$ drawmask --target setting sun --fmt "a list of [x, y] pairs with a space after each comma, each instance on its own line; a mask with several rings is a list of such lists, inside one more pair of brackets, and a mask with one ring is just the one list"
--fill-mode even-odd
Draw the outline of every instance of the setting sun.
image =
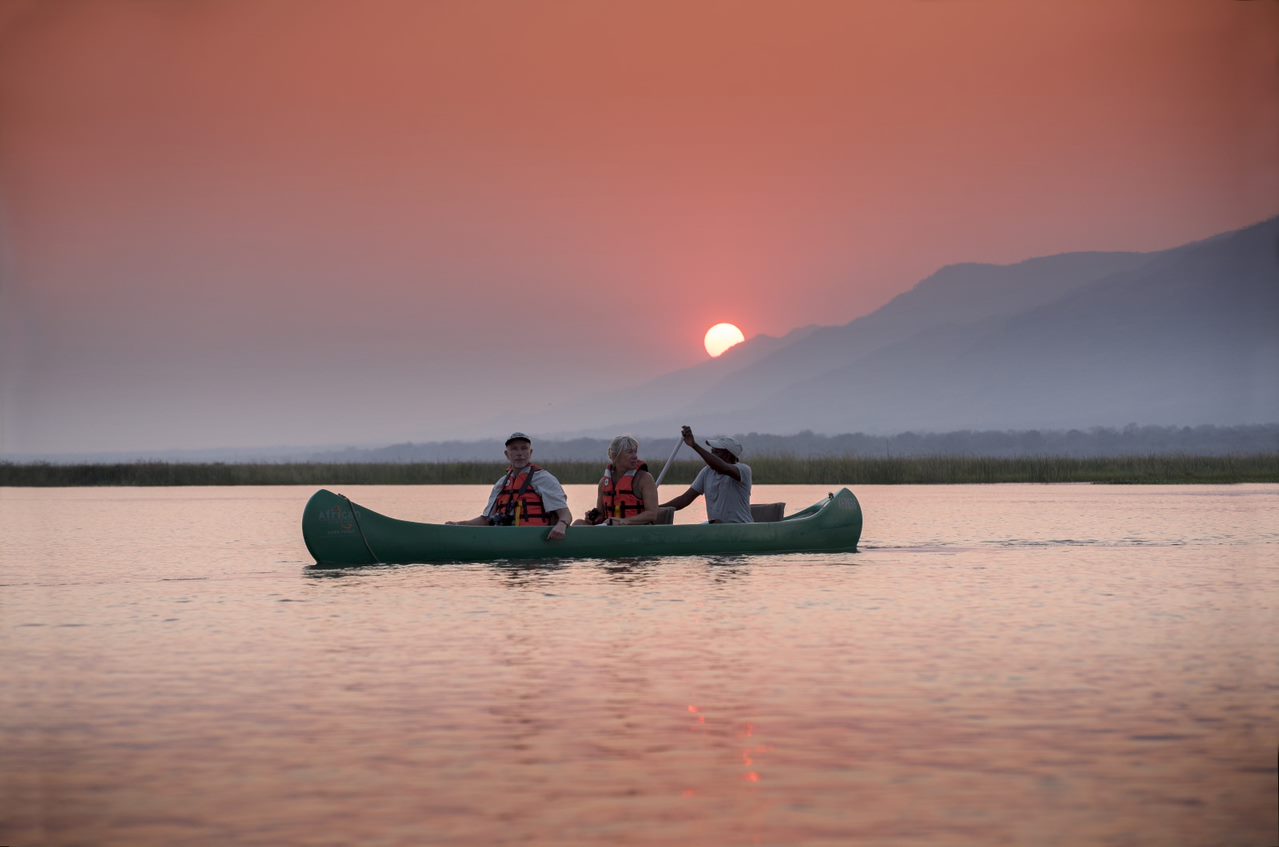
[[718, 323], [710, 328], [706, 333], [704, 340], [705, 349], [711, 357], [717, 357], [730, 348], [744, 341], [744, 335], [738, 327], [730, 323]]

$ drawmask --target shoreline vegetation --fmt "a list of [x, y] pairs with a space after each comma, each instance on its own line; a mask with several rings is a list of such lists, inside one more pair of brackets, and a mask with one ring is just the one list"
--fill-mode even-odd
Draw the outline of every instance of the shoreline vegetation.
[[[1041, 483], [1160, 484], [1279, 483], [1279, 452], [1229, 456], [1162, 455], [1094, 458], [1042, 457], [1002, 458], [950, 456], [883, 458], [855, 457], [799, 458], [761, 455], [748, 460], [758, 484], [814, 484], [845, 485]], [[186, 486], [285, 485], [327, 486], [348, 485], [428, 485], [491, 484], [506, 468], [500, 462], [375, 463], [187, 463], [139, 461], [130, 463], [66, 464], [0, 462], [0, 487]], [[548, 468], [565, 484], [596, 484], [603, 465], [598, 461], [548, 462]], [[663, 484], [687, 486], [703, 464], [698, 461], [676, 461]], [[653, 463], [654, 474], [660, 472], [661, 463]]]

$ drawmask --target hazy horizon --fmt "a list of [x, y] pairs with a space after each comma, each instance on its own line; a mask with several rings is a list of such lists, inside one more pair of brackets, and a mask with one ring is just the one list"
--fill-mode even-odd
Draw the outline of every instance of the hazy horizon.
[[1011, 3], [815, 3], [781, 13], [774, 4], [659, 3], [624, 11], [584, 2], [516, 4], [379, 2], [355, 9], [342, 2], [148, 4], [124, 1], [87, 4], [10, 3], [0, 18], [0, 454], [368, 444], [486, 436], [554, 402], [639, 383], [704, 360], [701, 337], [710, 324], [730, 320], [752, 337], [849, 322], [878, 308], [948, 263], [1007, 263], [1070, 251], [1158, 251], [1248, 225], [1279, 213], [1278, 4], [1161, 2], [1030, 5]]

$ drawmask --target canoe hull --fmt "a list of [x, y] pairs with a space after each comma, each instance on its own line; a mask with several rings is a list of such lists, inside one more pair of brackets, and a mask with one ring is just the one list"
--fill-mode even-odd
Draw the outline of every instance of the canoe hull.
[[766, 554], [808, 552], [855, 552], [863, 526], [861, 508], [852, 492], [844, 489], [820, 503], [778, 522], [733, 525], [715, 524], [608, 527], [572, 527], [563, 541], [547, 541], [548, 527], [493, 527], [453, 526], [410, 522], [384, 516], [325, 489], [315, 492], [305, 507], [302, 524], [305, 543], [318, 564], [338, 566], [348, 565], [573, 558], [617, 558], [731, 554]]

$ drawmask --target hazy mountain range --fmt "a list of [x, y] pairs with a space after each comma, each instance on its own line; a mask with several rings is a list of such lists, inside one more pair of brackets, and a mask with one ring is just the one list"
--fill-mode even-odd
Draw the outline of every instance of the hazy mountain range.
[[[542, 459], [595, 456], [602, 439], [625, 431], [672, 444], [681, 423], [691, 423], [702, 438], [718, 433], [805, 434], [774, 445], [777, 451], [819, 455], [835, 450], [909, 449], [889, 442], [896, 433], [962, 433], [920, 449], [1004, 454], [1025, 448], [989, 445], [969, 431], [1040, 430], [1064, 434], [1055, 450], [1069, 454], [1107, 452], [1117, 443], [1105, 434], [1075, 444], [1066, 431], [1126, 427], [1245, 427], [1279, 423], [1279, 217], [1233, 232], [1156, 253], [1070, 253], [1007, 265], [963, 264], [944, 267], [875, 312], [840, 326], [804, 327], [781, 338], [757, 336], [715, 359], [634, 387], [475, 427], [476, 432], [504, 432], [516, 427], [537, 435]], [[492, 440], [350, 448], [296, 447], [8, 457], [17, 460], [89, 461], [164, 458], [179, 461], [411, 461], [493, 457]], [[1271, 426], [1215, 434], [1193, 434], [1173, 450], [1279, 449]], [[821, 437], [853, 433], [885, 437], [879, 442], [849, 444]], [[1167, 437], [1141, 435], [1124, 449], [1157, 448]]]
[[876, 312], [841, 326], [802, 328], [782, 338], [758, 337], [734, 348], [718, 359], [656, 379], [634, 390], [601, 395], [583, 403], [551, 409], [528, 423], [529, 429], [560, 437], [603, 436], [615, 432], [668, 433], [687, 422], [706, 435], [713, 432], [824, 433], [940, 432], [970, 429], [1062, 429], [1126, 425], [1244, 425], [1279, 421], [1279, 217], [1244, 229], [1157, 253], [1072, 253], [1004, 265], [968, 264], [946, 266]]

